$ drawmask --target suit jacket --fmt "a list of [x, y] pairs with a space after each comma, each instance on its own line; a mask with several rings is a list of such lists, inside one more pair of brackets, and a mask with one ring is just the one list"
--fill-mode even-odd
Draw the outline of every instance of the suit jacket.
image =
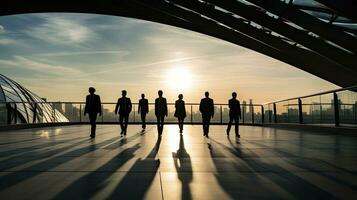
[[237, 117], [241, 118], [241, 111], [240, 104], [239, 100], [235, 99], [230, 99], [228, 103], [229, 105], [230, 110], [229, 111], [230, 116], [239, 116]]
[[86, 98], [86, 102], [85, 106], [84, 111], [85, 114], [90, 113], [102, 113], [101, 107], [101, 103], [100, 96], [95, 94], [91, 95], [87, 95]]
[[180, 118], [185, 118], [186, 116], [185, 102], [182, 100], [177, 100], [175, 103], [175, 107], [176, 109], [174, 115], [175, 117]]
[[162, 98], [158, 97], [160, 98], [155, 99], [155, 114], [157, 117], [160, 116], [168, 115], [167, 103], [166, 98], [160, 97]]
[[148, 100], [146, 99], [140, 99], [139, 102], [138, 113], [142, 113], [143, 115], [143, 113], [147, 114], [149, 111], [148, 104]]
[[[130, 98], [124, 97], [120, 98], [119, 98], [116, 105], [115, 112], [115, 113], [119, 113], [120, 115], [127, 115], [131, 112], [132, 108], [132, 104]], [[119, 112], [118, 111], [119, 109]]]
[[213, 117], [214, 115], [214, 106], [213, 99], [209, 98], [202, 98], [200, 104], [199, 109], [202, 114], [203, 115]]

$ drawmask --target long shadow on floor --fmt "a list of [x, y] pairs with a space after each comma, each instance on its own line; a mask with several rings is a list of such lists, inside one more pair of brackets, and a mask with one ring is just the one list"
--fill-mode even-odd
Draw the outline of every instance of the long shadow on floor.
[[[234, 199], [240, 198], [249, 199], [253, 198], [256, 199], [271, 199], [282, 198], [280, 192], [276, 191], [277, 187], [286, 192], [290, 196], [297, 199], [332, 199], [335, 197], [322, 189], [274, 163], [264, 162], [260, 159], [257, 159], [260, 155], [253, 155], [251, 151], [248, 156], [244, 155], [245, 150], [236, 145], [233, 145], [229, 147], [215, 140], [211, 139], [215, 144], [209, 144], [209, 148], [212, 159], [217, 171], [216, 179], [223, 189]], [[224, 164], [217, 159], [217, 151], [223, 154], [228, 153], [238, 158], [236, 159], [230, 159]], [[234, 172], [238, 180], [228, 180], [232, 177], [227, 177], [227, 169], [224, 165], [229, 165], [235, 168]], [[238, 172], [241, 172], [243, 163], [246, 167], [245, 172], [245, 178], [254, 179], [252, 180], [247, 180]], [[251, 184], [247, 186], [239, 185], [240, 181], [239, 178], [242, 178], [245, 182]], [[238, 188], [232, 189], [232, 183], [237, 184]], [[240, 165], [236, 161], [244, 161]], [[250, 157], [256, 157], [255, 159], [249, 158]]]
[[155, 158], [159, 150], [160, 145], [161, 141], [161, 137], [158, 137], [155, 145], [148, 155], [143, 159], [139, 158], [134, 164], [127, 172], [123, 178], [112, 193], [107, 199], [126, 199], [130, 200], [139, 199], [144, 199], [145, 196], [155, 178], [159, 168], [160, 164], [160, 160]]
[[172, 153], [172, 155], [174, 159], [174, 163], [178, 177], [181, 183], [181, 199], [185, 200], [189, 200], [192, 199], [192, 195], [189, 184], [192, 182], [193, 178], [192, 169], [192, 165], [191, 161], [190, 156], [186, 150], [185, 147], [184, 140], [182, 134], [180, 136], [179, 150], [178, 148], [177, 152]]
[[[30, 178], [40, 174], [72, 160], [73, 160], [85, 154], [93, 152], [98, 149], [110, 144], [118, 140], [118, 137], [115, 137], [95, 144], [95, 140], [89, 140], [81, 141], [70, 146], [76, 147], [81, 144], [88, 144], [87, 146], [81, 147], [75, 149], [62, 154], [43, 161], [33, 165], [20, 170], [0, 177], [1, 180], [0, 185], [0, 191], [4, 190], [14, 185], [24, 181]], [[136, 138], [140, 137], [140, 133], [138, 133], [128, 138], [127, 137], [127, 141], [135, 140]], [[127, 143], [122, 143], [125, 144]]]
[[139, 144], [135, 144], [134, 146], [126, 149], [121, 152], [115, 156], [109, 161], [94, 171], [80, 178], [67, 187], [60, 193], [54, 199], [89, 199], [93, 197], [102, 189], [106, 187], [107, 183], [106, 181], [115, 173], [117, 169], [118, 169], [135, 156], [134, 153], [138, 150], [140, 146]]

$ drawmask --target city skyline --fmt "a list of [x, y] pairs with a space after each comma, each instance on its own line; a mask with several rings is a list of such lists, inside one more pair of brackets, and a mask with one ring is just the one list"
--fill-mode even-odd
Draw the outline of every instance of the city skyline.
[[81, 14], [31, 14], [0, 17], [0, 65], [2, 73], [11, 78], [50, 101], [83, 101], [89, 86], [94, 86], [104, 102], [115, 102], [120, 95], [121, 90], [126, 89], [133, 101], [137, 101], [144, 92], [151, 102], [157, 95], [157, 90], [162, 89], [169, 102], [175, 102], [179, 93], [183, 93], [185, 102], [198, 102], [203, 96], [204, 91], [209, 91], [216, 103], [226, 103], [231, 96], [231, 91], [237, 91], [239, 99], [246, 100], [253, 99], [255, 103], [263, 103], [275, 100], [304, 95], [337, 88], [337, 86], [284, 63], [252, 51], [224, 41], [183, 29], [141, 20], [112, 16]]

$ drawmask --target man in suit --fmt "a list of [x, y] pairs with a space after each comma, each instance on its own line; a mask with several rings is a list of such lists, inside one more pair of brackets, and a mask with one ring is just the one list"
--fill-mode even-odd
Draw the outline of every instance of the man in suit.
[[90, 94], [86, 96], [86, 102], [84, 110], [84, 115], [88, 114], [91, 126], [91, 132], [90, 136], [91, 138], [95, 138], [96, 132], [96, 121], [97, 115], [101, 116], [102, 114], [101, 103], [100, 96], [95, 94], [96, 89], [90, 86], [89, 91]]
[[236, 137], [240, 138], [239, 131], [239, 119], [241, 119], [241, 111], [240, 104], [239, 100], [235, 99], [237, 98], [237, 94], [238, 93], [234, 92], [232, 94], [232, 99], [230, 99], [228, 103], [229, 103], [229, 123], [227, 129], [227, 136], [229, 136], [229, 134], [232, 124], [233, 120], [235, 123], [235, 133]]
[[128, 123], [129, 115], [132, 109], [132, 104], [130, 98], [126, 98], [127, 92], [128, 91], [124, 90], [122, 92], [122, 97], [118, 99], [115, 110], [115, 114], [119, 113], [119, 119], [121, 130], [121, 135], [127, 136], [126, 135]]
[[204, 136], [208, 137], [210, 121], [214, 116], [214, 104], [213, 99], [209, 98], [209, 92], [205, 92], [205, 98], [201, 99], [199, 109], [202, 115], [202, 119]]
[[159, 97], [156, 99], [155, 100], [155, 114], [157, 119], [157, 123], [158, 135], [161, 136], [163, 131], [164, 124], [164, 120], [165, 116], [168, 116], [167, 102], [165, 97], [164, 99], [162, 96], [163, 94], [162, 90], [159, 90], [158, 93]]
[[145, 94], [141, 94], [141, 98], [142, 97], [139, 101], [138, 114], [141, 114], [142, 128], [144, 132], [146, 128], [146, 116], [149, 111], [148, 102], [147, 98], [146, 100], [145, 98]]

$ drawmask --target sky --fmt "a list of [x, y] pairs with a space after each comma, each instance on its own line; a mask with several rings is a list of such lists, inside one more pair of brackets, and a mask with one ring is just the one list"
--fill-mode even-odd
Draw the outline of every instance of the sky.
[[155, 98], [159, 89], [163, 90], [169, 102], [175, 102], [178, 94], [182, 93], [186, 102], [199, 102], [205, 91], [209, 91], [212, 98], [218, 103], [226, 103], [234, 90], [238, 93], [238, 98], [245, 100], [253, 99], [254, 103], [263, 103], [276, 100], [310, 94], [327, 90], [338, 88], [337, 86], [308, 73], [287, 64], [253, 51], [222, 40], [180, 28], [136, 19], [113, 16], [86, 14], [62, 13], [43, 13], [6, 16], [0, 17], [0, 72], [24, 86], [28, 89], [49, 101], [83, 101], [89, 87], [94, 86], [104, 102], [115, 102], [123, 89], [128, 90], [128, 95], [134, 102], [139, 99], [141, 93], [145, 93], [150, 102]]

